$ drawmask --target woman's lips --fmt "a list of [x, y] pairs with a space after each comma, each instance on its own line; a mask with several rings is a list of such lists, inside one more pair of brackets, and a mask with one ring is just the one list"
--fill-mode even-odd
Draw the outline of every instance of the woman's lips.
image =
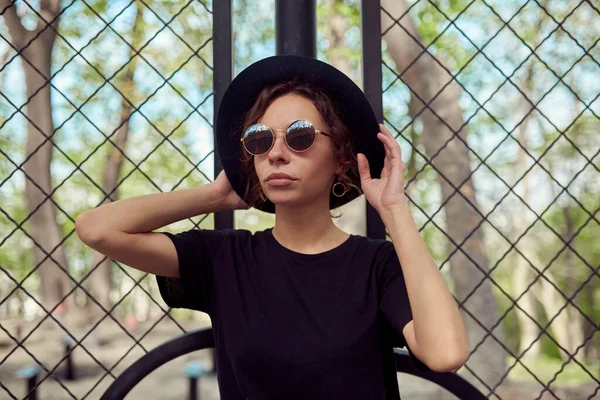
[[294, 180], [286, 178], [275, 178], [267, 181], [267, 185], [268, 184], [272, 186], [287, 186], [294, 182]]

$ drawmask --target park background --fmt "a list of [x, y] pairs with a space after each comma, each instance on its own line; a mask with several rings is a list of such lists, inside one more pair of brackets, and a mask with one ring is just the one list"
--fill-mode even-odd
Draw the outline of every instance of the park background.
[[[462, 309], [471, 340], [472, 359], [459, 372], [492, 398], [600, 398], [600, 333], [600, 243], [600, 178], [599, 171], [600, 132], [600, 4], [596, 1], [500, 0], [381, 0], [383, 121], [398, 138], [406, 167], [406, 191], [418, 227]], [[213, 180], [213, 4], [209, 1], [16, 1], [2, 0], [0, 6], [0, 398], [23, 398], [26, 387], [16, 372], [31, 363], [41, 366], [43, 379], [38, 388], [41, 398], [97, 398], [117, 375], [148, 350], [178, 334], [210, 324], [205, 313], [168, 309], [160, 297], [153, 277], [106, 259], [80, 242], [73, 228], [77, 215], [108, 201], [199, 186]], [[362, 87], [363, 65], [359, 0], [321, 0], [317, 2], [317, 57], [335, 65]], [[232, 0], [234, 75], [256, 60], [275, 54], [275, 1]], [[164, 366], [137, 386], [131, 398], [181, 398], [186, 391], [185, 360], [200, 359], [210, 368], [210, 352], [201, 351]], [[364, 197], [343, 208], [337, 223], [350, 233], [366, 234]], [[272, 226], [275, 217], [252, 209], [235, 212], [235, 227], [255, 231]], [[402, 398], [441, 398], [426, 382], [399, 377]], [[213, 215], [206, 214], [164, 228], [172, 232], [214, 227]], [[65, 380], [64, 339], [71, 336], [77, 341], [72, 353], [79, 379]], [[204, 398], [217, 398], [214, 377], [208, 376], [202, 386]], [[42, 21], [56, 19], [50, 30]]]

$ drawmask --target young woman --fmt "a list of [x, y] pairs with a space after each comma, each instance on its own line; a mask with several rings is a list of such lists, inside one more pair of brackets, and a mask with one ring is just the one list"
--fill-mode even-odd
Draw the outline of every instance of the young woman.
[[[451, 372], [465, 363], [469, 353], [465, 327], [456, 305], [413, 220], [403, 192], [404, 181], [400, 147], [391, 133], [378, 122], [364, 94], [349, 78], [335, 68], [314, 59], [295, 56], [276, 56], [254, 63], [235, 78], [223, 97], [216, 123], [219, 156], [224, 168], [215, 181], [198, 188], [135, 197], [104, 205], [77, 218], [76, 227], [80, 239], [99, 252], [127, 265], [156, 275], [163, 300], [171, 307], [183, 307], [209, 313], [213, 325], [219, 388], [222, 399], [399, 399], [399, 394], [392, 348], [406, 346], [417, 369]], [[176, 234], [152, 231], [188, 217], [231, 209], [244, 209], [252, 206], [276, 215], [275, 227], [254, 233], [244, 230], [192, 230]], [[393, 241], [377, 240], [345, 233], [332, 222], [331, 210], [361, 195], [378, 211]]]

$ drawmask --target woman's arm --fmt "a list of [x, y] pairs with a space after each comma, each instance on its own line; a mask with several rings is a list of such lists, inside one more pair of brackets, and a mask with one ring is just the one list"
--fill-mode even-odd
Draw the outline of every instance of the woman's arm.
[[154, 230], [184, 219], [225, 209], [226, 205], [221, 196], [210, 183], [194, 188], [177, 190], [170, 192], [143, 195], [111, 202], [81, 214], [76, 220], [76, 229], [79, 236], [83, 241], [93, 241], [102, 236], [116, 232], [122, 232], [132, 234], [150, 232]]
[[454, 371], [465, 363], [469, 356], [469, 347], [466, 329], [456, 303], [416, 226], [406, 202], [382, 214], [383, 221], [390, 235], [400, 262], [410, 302], [413, 319], [402, 331], [412, 352], [431, 369], [437, 371]]
[[378, 139], [383, 143], [385, 151], [384, 166], [378, 179], [371, 178], [369, 164], [364, 154], [358, 154], [357, 157], [362, 189], [368, 201], [378, 212], [387, 228], [399, 259], [410, 303], [413, 320], [403, 328], [403, 333], [408, 345], [413, 353], [432, 370], [441, 371], [455, 370], [466, 362], [469, 355], [468, 339], [465, 326], [456, 304], [439, 270], [420, 235], [410, 212], [404, 193], [404, 178], [405, 166], [402, 161], [400, 146], [390, 131], [381, 124]]
[[109, 203], [89, 211], [80, 214], [76, 220], [76, 229], [79, 237], [91, 240], [115, 232], [123, 232], [132, 234], [150, 232], [154, 230], [193, 216], [202, 215], [225, 210], [243, 209], [248, 207], [233, 190], [223, 170], [213, 182], [194, 188], [177, 190], [168, 192], [138, 196]]
[[109, 203], [79, 215], [76, 220], [76, 232], [81, 241], [98, 252], [134, 268], [157, 275], [178, 277], [179, 273], [177, 252], [171, 240], [163, 234], [152, 231], [183, 219], [229, 209], [247, 208], [247, 206], [232, 189], [225, 174], [221, 173], [214, 182], [195, 188], [138, 196]]

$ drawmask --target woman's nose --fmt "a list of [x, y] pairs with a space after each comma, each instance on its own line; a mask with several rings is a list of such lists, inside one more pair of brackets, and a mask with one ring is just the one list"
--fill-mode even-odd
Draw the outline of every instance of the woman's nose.
[[274, 161], [282, 159], [284, 160], [287, 159], [287, 154], [289, 150], [285, 142], [285, 132], [281, 130], [274, 131], [274, 142], [272, 147], [268, 154], [270, 160]]

